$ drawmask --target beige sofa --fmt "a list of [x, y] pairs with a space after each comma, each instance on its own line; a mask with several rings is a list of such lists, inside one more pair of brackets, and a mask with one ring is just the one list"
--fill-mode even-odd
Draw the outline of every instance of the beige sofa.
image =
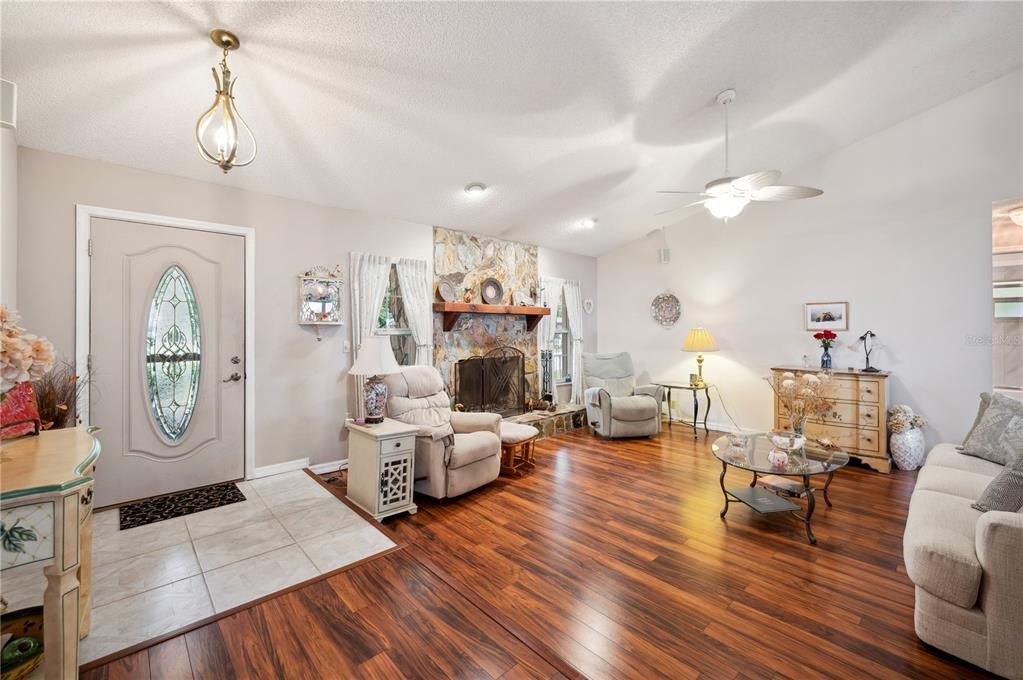
[[451, 412], [449, 396], [444, 389], [443, 379], [437, 369], [427, 366], [404, 367], [400, 373], [386, 376], [384, 380], [388, 388], [387, 417], [420, 427], [416, 437], [415, 460], [415, 491], [436, 498], [443, 498], [461, 495], [493, 481], [499, 476], [501, 449], [500, 428], [501, 418], [498, 414]]
[[908, 575], [915, 585], [915, 626], [918, 636], [927, 643], [1007, 678], [1023, 678], [1023, 512], [981, 512], [970, 507], [1003, 466], [959, 452], [954, 444], [939, 444], [930, 452], [919, 476], [912, 496], [904, 538], [904, 557]]

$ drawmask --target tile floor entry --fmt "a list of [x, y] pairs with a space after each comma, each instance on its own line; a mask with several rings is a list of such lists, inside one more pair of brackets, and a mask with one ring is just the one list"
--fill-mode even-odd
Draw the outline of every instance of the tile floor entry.
[[[84, 663], [181, 628], [194, 622], [393, 547], [394, 543], [371, 523], [363, 519], [304, 472], [296, 471], [239, 483], [246, 501], [122, 531], [118, 530], [118, 511], [102, 511], [94, 515], [92, 624], [90, 633], [80, 644], [80, 663]], [[4, 592], [16, 594], [11, 608], [41, 603], [45, 582], [40, 571], [37, 575], [17, 577], [28, 581], [17, 584], [5, 579]]]

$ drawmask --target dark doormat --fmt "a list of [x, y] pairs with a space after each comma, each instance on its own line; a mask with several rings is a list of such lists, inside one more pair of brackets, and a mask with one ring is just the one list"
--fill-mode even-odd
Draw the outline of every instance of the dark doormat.
[[190, 490], [119, 506], [119, 529], [125, 530], [155, 522], [198, 512], [246, 500], [244, 495], [232, 481]]

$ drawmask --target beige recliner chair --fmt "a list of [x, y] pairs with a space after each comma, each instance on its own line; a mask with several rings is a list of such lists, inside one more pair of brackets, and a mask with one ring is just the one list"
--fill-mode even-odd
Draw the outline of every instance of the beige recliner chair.
[[663, 398], [663, 387], [656, 385], [636, 385], [634, 367], [629, 352], [599, 354], [583, 353], [584, 400], [591, 429], [598, 434], [609, 438], [648, 436], [658, 434], [661, 429], [661, 406]]
[[500, 428], [501, 418], [498, 414], [451, 412], [449, 395], [445, 391], [442, 377], [437, 369], [429, 366], [404, 367], [400, 373], [384, 376], [388, 388], [387, 417], [418, 426], [415, 451], [415, 491], [436, 498], [444, 498], [460, 495], [491, 482], [499, 476], [501, 449]]

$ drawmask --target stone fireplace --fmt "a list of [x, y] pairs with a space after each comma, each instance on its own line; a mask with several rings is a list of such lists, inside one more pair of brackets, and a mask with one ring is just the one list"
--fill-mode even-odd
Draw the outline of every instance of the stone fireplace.
[[[515, 396], [516, 406], [506, 405], [501, 409], [523, 408], [527, 400], [539, 396], [537, 332], [528, 329], [525, 317], [514, 315], [496, 315], [481, 313], [463, 313], [448, 332], [443, 329], [443, 313], [434, 313], [434, 364], [442, 374], [450, 395], [459, 395], [459, 375], [476, 369], [469, 365], [459, 369], [459, 361], [485, 358], [493, 352], [512, 349], [521, 356], [523, 386]], [[500, 282], [503, 288], [502, 304], [512, 305], [515, 292], [537, 299], [539, 283], [538, 255], [536, 246], [507, 241], [487, 236], [450, 230], [437, 227], [434, 231], [434, 266], [435, 288], [444, 277], [461, 277], [461, 293], [468, 289], [469, 299], [464, 301], [481, 304], [480, 283], [491, 276]], [[478, 364], [481, 378], [483, 364]]]

